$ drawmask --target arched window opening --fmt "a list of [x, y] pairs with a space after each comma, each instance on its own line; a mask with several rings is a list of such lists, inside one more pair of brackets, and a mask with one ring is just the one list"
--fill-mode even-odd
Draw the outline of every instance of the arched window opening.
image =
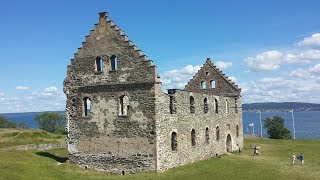
[[118, 64], [117, 56], [116, 55], [112, 55], [110, 59], [111, 61], [111, 70], [117, 70], [117, 62]]
[[204, 81], [201, 81], [201, 89], [206, 89], [206, 81], [202, 80]]
[[171, 147], [173, 151], [176, 150], [177, 150], [177, 136], [176, 132], [172, 132], [171, 137]]
[[205, 136], [205, 140], [208, 145], [209, 143], [209, 131], [208, 127], [206, 127]]
[[190, 113], [195, 113], [194, 99], [191, 95], [190, 98]]
[[236, 137], [239, 137], [239, 127], [240, 126], [236, 125]]
[[207, 98], [204, 98], [204, 113], [207, 113], [208, 111], [208, 103], [207, 100], [208, 102]]
[[210, 86], [212, 89], [216, 87], [216, 82], [213, 80], [210, 81]]
[[196, 130], [192, 129], [191, 134], [191, 145], [194, 146], [196, 145], [196, 139], [195, 141], [196, 138], [195, 131]]
[[218, 102], [216, 98], [215, 101], [215, 112], [218, 113]]
[[218, 141], [220, 138], [220, 133], [219, 126], [217, 126], [216, 129], [216, 140]]
[[235, 98], [235, 113], [238, 113], [237, 100], [237, 98]]
[[176, 112], [175, 101], [175, 97], [172, 95], [168, 96], [170, 97], [170, 114], [175, 114]]
[[228, 105], [228, 100], [226, 98], [225, 103], [225, 112], [228, 113], [229, 112]]
[[102, 72], [103, 65], [102, 60], [102, 58], [101, 57], [97, 57], [96, 60], [96, 71], [98, 72]]
[[129, 102], [129, 98], [126, 96], [124, 95], [120, 97], [119, 100], [119, 115], [127, 115], [128, 113]]
[[91, 101], [89, 97], [85, 97], [83, 100], [84, 110], [84, 116], [90, 116], [91, 108]]

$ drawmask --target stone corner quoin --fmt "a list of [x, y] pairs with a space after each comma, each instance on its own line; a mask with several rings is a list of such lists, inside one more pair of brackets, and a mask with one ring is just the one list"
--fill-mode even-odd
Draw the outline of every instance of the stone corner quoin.
[[67, 96], [66, 112], [68, 135], [68, 149], [70, 153], [69, 161], [86, 168], [96, 169], [118, 174], [126, 174], [147, 171], [155, 171], [161, 172], [168, 169], [237, 150], [243, 147], [243, 137], [241, 89], [216, 67], [208, 57], [202, 67], [182, 90], [178, 89], [170, 89], [165, 94], [162, 90], [162, 84], [155, 65], [128, 38], [120, 28], [108, 17], [108, 13], [102, 11], [99, 15], [99, 21], [90, 32], [67, 68], [67, 76], [64, 81], [64, 91]]

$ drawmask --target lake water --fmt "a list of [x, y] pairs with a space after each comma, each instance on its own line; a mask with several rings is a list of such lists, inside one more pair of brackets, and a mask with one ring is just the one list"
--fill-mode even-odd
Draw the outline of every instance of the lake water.
[[[294, 112], [296, 139], [320, 139], [320, 111], [304, 111], [302, 112]], [[253, 127], [254, 127], [254, 133], [260, 135], [261, 128], [260, 127], [260, 114], [253, 112], [243, 112], [243, 128], [244, 134], [253, 134]], [[16, 122], [26, 122], [30, 128], [37, 128], [34, 118], [35, 115], [41, 113], [12, 113], [8, 114], [4, 114], [7, 118]], [[276, 115], [280, 116], [285, 119], [285, 126], [293, 132], [292, 122], [292, 116], [291, 112], [262, 112], [261, 114], [262, 124], [264, 119], [268, 117], [272, 117]], [[262, 127], [263, 137], [267, 137], [267, 130]], [[249, 126], [250, 122], [255, 125], [253, 126]]]
[[[303, 111], [299, 112], [294, 112], [293, 115], [294, 115], [295, 133], [296, 139], [320, 139], [320, 111]], [[253, 133], [253, 127], [248, 125], [251, 123], [255, 124], [254, 125], [254, 133], [260, 135], [261, 131], [260, 120], [260, 115], [259, 113], [251, 112], [243, 112], [243, 128], [244, 134], [249, 134]], [[267, 118], [268, 117], [272, 118], [272, 117], [277, 115], [282, 117], [285, 121], [285, 126], [291, 131], [292, 137], [293, 135], [293, 122], [292, 113], [290, 112], [261, 112], [261, 116], [262, 122], [263, 125], [263, 120]], [[267, 137], [267, 131], [264, 127], [263, 129], [262, 127], [263, 137]]]

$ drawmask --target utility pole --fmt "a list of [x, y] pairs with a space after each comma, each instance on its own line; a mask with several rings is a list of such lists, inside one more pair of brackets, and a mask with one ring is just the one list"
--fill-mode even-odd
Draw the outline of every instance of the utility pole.
[[295, 129], [294, 120], [293, 109], [290, 111], [292, 112], [292, 116], [293, 126], [293, 139], [295, 139]]
[[261, 130], [260, 134], [261, 132], [260, 137], [263, 138], [262, 129], [262, 124], [261, 115], [261, 111], [259, 109], [260, 117], [260, 126]]

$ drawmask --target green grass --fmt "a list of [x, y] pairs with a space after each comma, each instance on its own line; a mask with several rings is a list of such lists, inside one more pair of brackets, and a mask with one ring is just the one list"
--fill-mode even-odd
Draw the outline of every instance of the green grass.
[[[124, 176], [119, 176], [91, 170], [85, 170], [73, 164], [63, 163], [68, 158], [68, 153], [66, 149], [58, 149], [44, 152], [38, 151], [0, 151], [0, 179], [130, 179], [134, 180], [147, 179], [153, 179], [157, 180], [164, 179], [229, 179], [298, 179], [319, 179], [320, 175], [320, 140], [281, 140], [259, 139], [245, 139], [245, 147], [241, 155], [234, 153], [229, 155], [225, 155], [220, 158], [213, 158], [169, 170], [163, 173], [150, 172]], [[290, 158], [292, 152], [298, 153], [303, 152], [305, 155], [305, 165], [291, 165]], [[253, 152], [252, 146], [257, 143], [261, 148], [261, 156], [252, 156]]]
[[4, 129], [0, 128], [0, 148], [3, 147], [14, 146], [19, 145], [32, 144], [49, 143], [58, 142], [63, 143], [65, 140], [65, 135], [61, 135], [57, 134], [49, 133], [45, 131], [40, 130], [24, 129]]

